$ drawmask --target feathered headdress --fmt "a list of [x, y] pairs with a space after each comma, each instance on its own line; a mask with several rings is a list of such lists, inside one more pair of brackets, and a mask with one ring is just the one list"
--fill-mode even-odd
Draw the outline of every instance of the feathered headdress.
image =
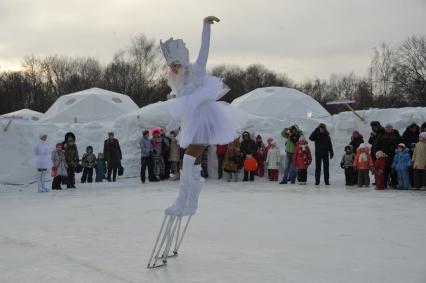
[[160, 47], [168, 66], [172, 65], [173, 64], [180, 64], [185, 67], [189, 66], [189, 52], [183, 40], [182, 39], [178, 39], [174, 40], [175, 39], [171, 38], [164, 42], [163, 43], [160, 39]]

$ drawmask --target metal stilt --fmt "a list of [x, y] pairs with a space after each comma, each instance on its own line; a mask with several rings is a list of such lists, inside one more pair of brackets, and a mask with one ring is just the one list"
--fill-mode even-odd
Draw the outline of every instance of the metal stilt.
[[[190, 215], [186, 222], [184, 229], [182, 231], [182, 216], [175, 216], [165, 215], [161, 226], [160, 231], [156, 239], [153, 250], [150, 257], [147, 267], [149, 269], [155, 268], [163, 266], [167, 264], [167, 259], [178, 255], [178, 251], [188, 227], [191, 217]], [[174, 245], [172, 254], [169, 254], [172, 245]], [[158, 261], [162, 261], [159, 264]]]

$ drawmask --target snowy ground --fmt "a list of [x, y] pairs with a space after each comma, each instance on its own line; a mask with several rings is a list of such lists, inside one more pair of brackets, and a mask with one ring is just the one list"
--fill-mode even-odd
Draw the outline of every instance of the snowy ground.
[[208, 181], [201, 196], [199, 213], [192, 220], [178, 258], [171, 259], [167, 267], [155, 270], [146, 270], [146, 264], [163, 216], [162, 211], [175, 197], [178, 183], [164, 182], [142, 186], [133, 178], [114, 184], [97, 184], [81, 186], [76, 190], [37, 194], [34, 187], [0, 187], [0, 282], [205, 282], [426, 282], [426, 192], [402, 191], [375, 191], [371, 189], [346, 188], [339, 184], [331, 187], [297, 186], [281, 186], [267, 182], [257, 182], [249, 184]]

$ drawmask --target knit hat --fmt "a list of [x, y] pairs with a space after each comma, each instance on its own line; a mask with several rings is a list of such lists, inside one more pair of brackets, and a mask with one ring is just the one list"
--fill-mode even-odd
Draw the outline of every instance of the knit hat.
[[385, 128], [389, 128], [393, 129], [393, 125], [391, 123], [387, 123], [385, 126]]
[[352, 145], [348, 145], [346, 146], [345, 147], [345, 152], [347, 149], [351, 149], [349, 150], [353, 151], [353, 146]]
[[376, 153], [376, 157], [377, 159], [385, 157], [387, 157], [387, 156], [384, 152], [380, 151], [377, 151]]
[[358, 135], [359, 136], [360, 135], [359, 131], [355, 130], [354, 132], [353, 130], [352, 136]]
[[420, 133], [419, 137], [423, 139], [426, 139], [426, 132], [421, 132], [423, 133]]
[[257, 139], [262, 139], [261, 135], [257, 135], [256, 138]]
[[406, 147], [405, 144], [401, 143], [397, 145], [399, 146], [397, 147], [405, 148]]
[[63, 145], [62, 143], [58, 143], [57, 142], [56, 147], [61, 147], [62, 149]]

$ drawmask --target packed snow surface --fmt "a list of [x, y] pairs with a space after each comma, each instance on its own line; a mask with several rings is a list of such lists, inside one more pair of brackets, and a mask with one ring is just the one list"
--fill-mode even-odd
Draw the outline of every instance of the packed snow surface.
[[170, 260], [167, 267], [147, 271], [146, 265], [163, 217], [163, 209], [171, 203], [177, 192], [177, 182], [168, 181], [142, 185], [135, 179], [119, 179], [119, 183], [77, 184], [77, 189], [38, 194], [34, 185], [22, 187], [0, 187], [0, 282], [103, 282], [257, 282], [395, 282], [426, 283], [426, 221], [426, 191], [376, 191], [370, 188], [347, 188], [333, 178], [331, 187], [300, 186], [296, 185], [283, 186], [265, 181], [250, 183], [230, 183], [208, 180], [200, 197], [200, 209], [191, 222], [178, 257]]

